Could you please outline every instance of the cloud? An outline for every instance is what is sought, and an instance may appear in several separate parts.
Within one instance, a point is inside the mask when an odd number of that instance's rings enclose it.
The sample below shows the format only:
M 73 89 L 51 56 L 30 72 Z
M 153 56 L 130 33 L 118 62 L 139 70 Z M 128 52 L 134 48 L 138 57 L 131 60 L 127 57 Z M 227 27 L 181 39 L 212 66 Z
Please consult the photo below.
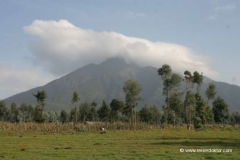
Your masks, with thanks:
M 0 99 L 3 99 L 13 95 L 30 89 L 36 87 L 43 85 L 53 80 L 54 78 L 53 76 L 44 73 L 39 70 L 35 69 L 24 68 L 11 66 L 7 65 L 0 65 L 0 87 L 1 85 L 0 92 Z
M 224 6 L 219 6 L 214 9 L 215 12 L 224 11 L 231 11 L 235 9 L 237 7 L 233 5 L 226 5 Z
M 207 20 L 216 20 L 217 18 L 217 16 L 215 15 L 209 15 L 211 16 L 207 17 Z
M 141 18 L 145 18 L 146 16 L 146 14 L 142 13 L 128 12 L 126 12 L 126 18 L 128 19 Z
M 32 41 L 30 46 L 35 58 L 34 61 L 35 64 L 43 67 L 55 75 L 64 75 L 80 67 L 82 67 L 90 63 L 94 63 L 98 64 L 109 58 L 116 57 L 123 57 L 127 63 L 135 63 L 141 66 L 148 66 L 161 67 L 161 65 L 166 63 L 171 65 L 174 71 L 182 73 L 186 70 L 203 72 L 206 76 L 214 77 L 219 74 L 215 71 L 211 70 L 208 65 L 209 59 L 195 54 L 191 50 L 186 47 L 176 44 L 161 42 L 152 42 L 148 40 L 139 38 L 130 37 L 114 32 L 98 32 L 88 29 L 87 30 L 79 28 L 75 26 L 66 20 L 52 21 L 35 20 L 31 25 L 24 27 L 25 33 L 38 37 L 33 41 Z

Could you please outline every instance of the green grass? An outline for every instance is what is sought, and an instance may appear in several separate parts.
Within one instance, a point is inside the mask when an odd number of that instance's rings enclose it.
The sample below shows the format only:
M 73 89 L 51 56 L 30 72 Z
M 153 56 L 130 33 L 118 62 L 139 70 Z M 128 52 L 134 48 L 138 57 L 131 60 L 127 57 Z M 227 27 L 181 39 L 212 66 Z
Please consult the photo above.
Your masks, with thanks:
M 188 130 L 184 128 L 180 128 L 174 129 L 168 128 L 164 130 L 144 130 L 133 132 L 135 131 L 109 131 L 104 134 L 100 134 L 100 132 L 84 132 L 62 133 L 26 132 L 0 131 L 0 159 L 37 159 L 41 160 L 48 159 L 109 159 L 167 159 L 217 159 L 240 159 L 240 130 L 238 129 L 225 130 L 217 129 L 210 129 L 203 131 Z M 232 149 L 232 153 L 181 153 L 179 148 L 190 149 L 207 149 L 211 148 L 224 149 Z

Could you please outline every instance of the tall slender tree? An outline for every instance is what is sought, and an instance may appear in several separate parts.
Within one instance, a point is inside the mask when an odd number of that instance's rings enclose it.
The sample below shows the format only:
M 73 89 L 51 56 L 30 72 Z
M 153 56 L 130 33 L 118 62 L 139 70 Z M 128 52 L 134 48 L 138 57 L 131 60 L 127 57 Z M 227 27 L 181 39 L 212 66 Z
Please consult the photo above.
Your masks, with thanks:
M 37 100 L 37 104 L 35 108 L 35 120 L 37 120 L 37 122 L 44 122 L 44 118 L 43 113 L 45 104 L 45 100 L 47 97 L 47 95 L 45 91 L 43 89 L 42 91 L 38 91 L 37 94 L 33 94 L 33 95 L 36 99 Z
M 195 104 L 195 98 L 193 94 L 192 94 L 190 89 L 193 88 L 193 82 L 194 78 L 190 71 L 186 70 L 184 73 L 184 77 L 183 81 L 185 81 L 185 98 L 184 103 L 185 119 L 185 123 L 187 124 L 187 128 L 190 129 L 191 119 L 192 115 L 191 114 L 193 109 L 192 105 Z
M 162 65 L 162 67 L 158 69 L 158 75 L 160 75 L 163 82 L 164 88 L 163 94 L 167 96 L 166 97 L 167 108 L 169 104 L 169 84 L 172 72 L 172 71 L 171 67 L 167 64 L 163 64 L 165 65 Z
M 74 129 L 76 127 L 77 119 L 77 104 L 76 106 L 77 103 L 80 99 L 77 92 L 75 90 L 73 93 L 72 102 L 75 107 L 75 116 L 74 119 L 75 117 L 74 125 Z
M 203 74 L 199 74 L 196 70 L 193 74 L 194 74 L 193 81 L 193 82 L 197 84 L 197 92 L 200 93 L 200 89 L 201 85 L 203 82 Z
M 140 98 L 139 94 L 141 93 L 142 89 L 141 85 L 135 80 L 130 80 L 132 79 L 128 80 L 124 83 L 124 85 L 123 90 L 125 94 L 125 102 L 126 106 L 131 112 L 131 119 L 132 127 L 135 131 L 136 127 L 136 108 L 141 98 Z
M 216 94 L 215 88 L 215 84 L 214 83 L 210 83 L 205 93 L 207 98 L 207 105 L 209 102 L 209 100 L 214 99 Z

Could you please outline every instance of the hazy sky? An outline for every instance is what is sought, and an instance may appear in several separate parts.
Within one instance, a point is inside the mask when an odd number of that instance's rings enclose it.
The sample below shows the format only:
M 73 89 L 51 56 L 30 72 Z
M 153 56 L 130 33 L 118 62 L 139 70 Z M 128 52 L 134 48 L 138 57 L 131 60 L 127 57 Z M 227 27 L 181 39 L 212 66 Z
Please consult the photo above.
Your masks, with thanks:
M 162 63 L 167 63 L 171 65 L 174 71 L 182 73 L 187 69 L 193 72 L 196 70 L 217 81 L 221 81 L 240 86 L 240 76 L 239 72 L 240 56 L 240 12 L 239 7 L 240 1 L 236 0 L 154 0 L 140 0 L 136 1 L 128 0 L 94 0 L 83 1 L 77 0 L 0 0 L 0 100 L 15 94 L 47 83 L 89 63 L 94 63 L 98 64 L 107 59 L 113 57 L 122 57 L 129 63 L 135 63 L 141 66 L 148 66 L 161 67 Z

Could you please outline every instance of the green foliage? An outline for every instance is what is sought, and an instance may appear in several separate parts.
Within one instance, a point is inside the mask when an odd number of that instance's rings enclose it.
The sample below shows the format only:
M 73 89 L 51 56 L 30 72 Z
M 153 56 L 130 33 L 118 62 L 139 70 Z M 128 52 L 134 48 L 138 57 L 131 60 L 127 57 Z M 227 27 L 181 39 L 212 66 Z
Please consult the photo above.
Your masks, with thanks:
M 210 83 L 205 93 L 208 99 L 208 101 L 215 98 L 216 93 L 215 89 L 215 85 L 212 83 Z
M 194 79 L 193 77 L 193 82 L 197 84 L 197 91 L 200 92 L 200 87 L 203 82 L 203 75 L 198 73 L 196 70 L 193 74 L 194 76 L 193 75 Z
M 0 101 L 0 121 L 4 121 L 6 112 L 7 112 L 7 108 L 5 102 L 6 101 Z
M 62 110 L 60 114 L 60 122 L 65 123 L 67 123 L 69 121 L 69 117 L 70 118 L 68 113 L 64 110 Z
M 90 121 L 97 121 L 98 119 L 98 114 L 95 106 L 92 106 L 87 102 L 83 103 L 82 103 L 79 108 L 79 119 L 81 122 Z
M 180 118 L 183 114 L 183 105 L 182 96 L 183 94 L 178 92 L 174 92 L 176 93 L 171 94 L 169 98 L 169 109 L 175 112 L 176 116 Z
M 33 118 L 35 122 L 41 123 L 45 122 L 45 118 L 43 112 L 43 108 L 37 105 L 34 109 Z
M 26 105 L 24 102 L 19 108 L 23 116 L 23 122 L 29 122 L 33 121 L 34 107 L 33 109 L 32 105 Z
M 234 124 L 240 124 L 240 116 L 239 112 L 233 112 L 231 115 L 231 123 Z
M 135 107 L 139 104 L 138 103 L 141 99 L 139 95 L 142 90 L 142 88 L 141 86 L 137 81 L 133 80 L 129 79 L 131 80 L 127 80 L 124 84 L 123 90 L 125 94 L 125 103 L 126 107 L 125 111 L 132 111 L 130 112 L 131 116 L 131 119 L 132 125 L 136 126 L 136 111 L 134 111 Z
M 116 121 L 120 120 L 120 112 L 122 112 L 125 106 L 124 102 L 120 100 L 116 99 L 113 99 L 110 104 L 111 111 L 110 112 L 110 117 L 111 121 Z
M 206 112 L 205 110 L 206 116 L 206 123 L 209 124 L 213 123 L 214 121 L 214 115 L 211 108 L 209 106 L 207 107 L 206 108 Z
M 41 106 L 43 108 L 45 105 L 45 100 L 47 97 L 47 95 L 45 91 L 43 89 L 42 91 L 38 91 L 37 94 L 34 95 L 33 93 L 33 95 L 36 99 L 39 106 Z
M 50 123 L 55 122 L 58 120 L 58 116 L 57 112 L 51 111 L 46 112 L 44 113 L 44 117 L 45 121 Z
M 80 99 L 77 92 L 75 90 L 73 93 L 72 102 L 73 104 L 77 103 Z
M 107 103 L 103 100 L 103 102 L 101 106 L 97 112 L 99 116 L 99 120 L 102 121 L 104 121 L 105 122 L 109 120 L 110 112 L 110 108 Z
M 160 122 L 161 118 L 161 114 L 158 108 L 155 106 L 148 107 L 146 104 L 139 112 L 140 117 L 140 121 L 150 123 L 154 123 L 158 124 Z
M 162 64 L 162 67 L 158 69 L 158 75 L 160 75 L 161 76 L 163 81 L 170 78 L 171 74 L 172 74 L 172 70 L 170 66 L 168 64 L 164 64 L 163 66 Z
M 182 79 L 179 75 L 174 73 L 175 74 L 172 74 L 169 84 L 169 91 L 178 91 L 178 87 L 179 87 L 182 80 Z
M 219 96 L 218 95 L 217 99 L 214 100 L 212 104 L 213 106 L 212 111 L 213 109 L 214 119 L 216 123 L 224 123 L 228 122 L 229 118 L 229 113 L 228 106 L 225 102 L 224 99 L 223 99 Z
M 196 93 L 196 111 L 195 113 L 197 118 L 198 116 L 201 120 L 201 124 L 204 125 L 206 122 L 206 104 L 204 100 L 202 98 L 199 93 Z
M 187 69 L 184 73 L 184 77 L 187 84 L 192 84 L 194 81 L 194 77 L 191 73 L 191 71 L 190 73 Z
M 35 94 L 32 95 L 36 98 L 37 102 L 37 106 L 35 107 L 34 114 L 34 119 L 36 122 L 43 123 L 45 120 L 44 115 L 43 113 L 45 104 L 45 100 L 47 97 L 47 95 L 45 91 L 43 89 L 42 91 L 38 91 L 37 94 L 33 95 Z
M 199 129 L 203 127 L 202 123 L 202 119 L 199 117 L 194 117 L 194 129 Z
M 74 113 L 75 111 L 74 120 L 75 120 L 74 123 L 77 123 L 78 118 L 77 117 L 77 108 L 76 104 L 80 99 L 77 92 L 75 91 L 73 92 L 72 103 L 75 104 L 75 109 Z

